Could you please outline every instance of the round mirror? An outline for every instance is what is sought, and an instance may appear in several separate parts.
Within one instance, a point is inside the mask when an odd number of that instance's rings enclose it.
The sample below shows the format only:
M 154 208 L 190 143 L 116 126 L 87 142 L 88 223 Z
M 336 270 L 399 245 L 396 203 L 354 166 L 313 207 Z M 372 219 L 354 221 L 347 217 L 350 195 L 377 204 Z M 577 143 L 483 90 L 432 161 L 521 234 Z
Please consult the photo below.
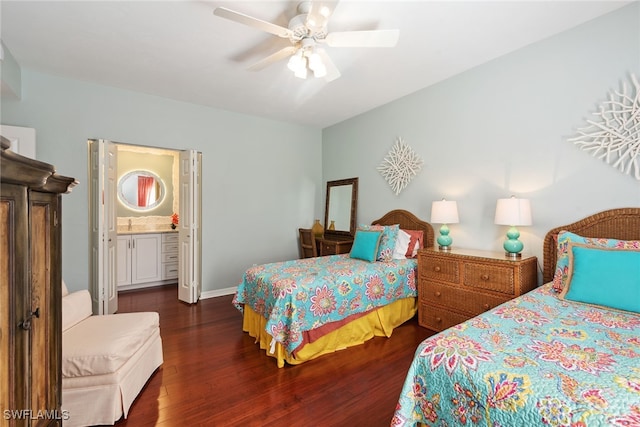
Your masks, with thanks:
M 129 172 L 122 176 L 118 184 L 118 198 L 128 208 L 139 211 L 146 211 L 151 210 L 158 206 L 162 201 L 165 195 L 165 188 L 161 179 L 155 174 L 149 171 L 137 170 Z

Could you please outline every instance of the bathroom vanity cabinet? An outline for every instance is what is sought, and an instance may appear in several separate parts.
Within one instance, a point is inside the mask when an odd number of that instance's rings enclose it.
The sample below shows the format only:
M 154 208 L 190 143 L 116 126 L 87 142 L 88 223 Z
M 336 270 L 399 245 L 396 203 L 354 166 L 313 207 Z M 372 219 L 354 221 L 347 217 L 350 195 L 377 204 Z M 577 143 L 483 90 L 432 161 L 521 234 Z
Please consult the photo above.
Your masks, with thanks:
M 175 283 L 178 276 L 178 234 L 174 232 L 161 233 L 119 234 L 117 242 L 117 284 L 119 290 L 133 289 Z

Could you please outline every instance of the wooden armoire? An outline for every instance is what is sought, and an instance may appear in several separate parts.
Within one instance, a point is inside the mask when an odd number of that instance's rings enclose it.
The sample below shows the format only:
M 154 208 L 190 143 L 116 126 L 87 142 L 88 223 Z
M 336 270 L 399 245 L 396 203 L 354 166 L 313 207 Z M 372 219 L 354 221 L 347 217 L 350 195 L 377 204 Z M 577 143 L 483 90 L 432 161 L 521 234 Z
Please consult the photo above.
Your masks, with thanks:
M 1 183 L 0 198 L 0 426 L 38 426 L 61 425 L 64 415 L 61 411 L 61 243 L 61 194 L 69 192 L 77 183 L 74 179 L 58 175 L 52 165 L 21 156 L 10 150 L 10 141 L 0 136 L 0 178 Z

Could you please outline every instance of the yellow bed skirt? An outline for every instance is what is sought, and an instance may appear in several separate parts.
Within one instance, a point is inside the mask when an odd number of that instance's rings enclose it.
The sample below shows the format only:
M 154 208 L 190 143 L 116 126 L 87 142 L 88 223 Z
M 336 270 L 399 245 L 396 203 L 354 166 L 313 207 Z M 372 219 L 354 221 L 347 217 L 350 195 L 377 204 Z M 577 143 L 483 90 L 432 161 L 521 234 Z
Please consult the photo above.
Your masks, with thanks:
M 286 352 L 280 343 L 276 343 L 274 353 L 269 352 L 272 338 L 265 330 L 266 319 L 259 315 L 248 306 L 244 305 L 243 330 L 256 339 L 261 349 L 266 350 L 267 354 L 277 359 L 277 366 L 281 368 L 286 362 L 292 365 L 300 364 L 319 356 L 349 347 L 361 344 L 375 336 L 391 336 L 393 329 L 410 319 L 414 316 L 417 310 L 417 299 L 412 297 L 399 300 L 371 312 L 325 335 L 313 342 L 307 344 L 297 352 L 295 358 Z

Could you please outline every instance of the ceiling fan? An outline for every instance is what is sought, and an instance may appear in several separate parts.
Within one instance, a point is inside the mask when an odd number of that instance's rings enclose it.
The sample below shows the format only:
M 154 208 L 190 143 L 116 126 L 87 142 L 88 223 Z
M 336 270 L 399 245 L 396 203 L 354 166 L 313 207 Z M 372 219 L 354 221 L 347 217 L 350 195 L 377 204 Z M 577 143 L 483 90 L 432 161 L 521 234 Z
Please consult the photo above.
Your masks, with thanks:
M 316 78 L 324 77 L 327 82 L 340 77 L 340 72 L 327 53 L 321 46 L 325 44 L 331 47 L 394 47 L 397 43 L 399 36 L 399 30 L 348 31 L 344 32 L 328 32 L 327 25 L 338 1 L 302 1 L 297 8 L 297 15 L 291 19 L 287 27 L 275 24 L 222 7 L 214 9 L 214 15 L 224 18 L 258 29 L 289 40 L 291 45 L 281 49 L 247 68 L 256 72 L 276 62 L 289 57 L 288 68 L 293 71 L 295 76 L 301 78 L 306 78 L 310 70 Z

